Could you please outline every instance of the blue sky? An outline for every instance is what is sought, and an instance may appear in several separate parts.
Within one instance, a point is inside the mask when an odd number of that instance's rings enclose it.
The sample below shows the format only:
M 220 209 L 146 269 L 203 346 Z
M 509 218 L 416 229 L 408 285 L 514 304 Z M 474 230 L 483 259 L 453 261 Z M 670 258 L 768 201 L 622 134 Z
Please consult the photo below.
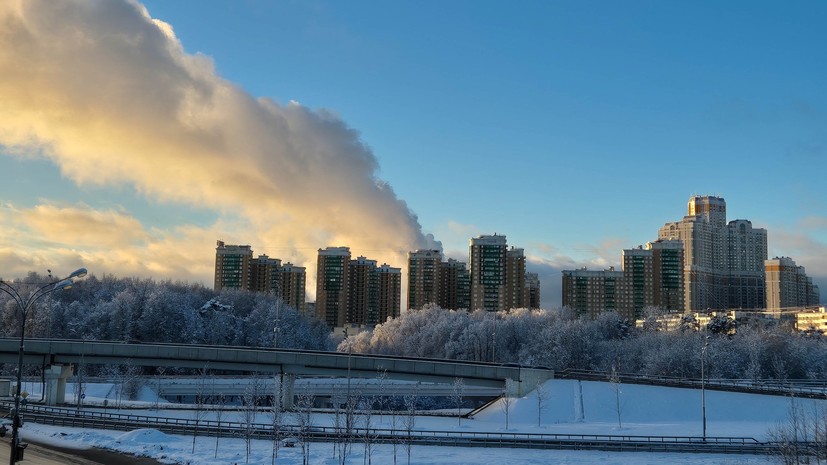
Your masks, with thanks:
M 822 182 L 827 153 L 827 60 L 825 56 L 827 4 L 820 2 L 496 2 L 474 1 L 378 2 L 147 1 L 148 14 L 170 25 L 186 56 L 197 54 L 215 68 L 211 72 L 253 98 L 266 97 L 285 109 L 292 100 L 315 115 L 328 112 L 357 136 L 376 160 L 361 173 L 387 182 L 395 195 L 417 217 L 423 235 L 432 234 L 450 257 L 463 258 L 471 235 L 505 233 L 511 245 L 525 248 L 532 268 L 542 273 L 544 306 L 559 306 L 560 268 L 619 266 L 620 250 L 655 239 L 660 225 L 682 218 L 690 195 L 715 193 L 727 199 L 729 219 L 744 218 L 769 231 L 770 255 L 789 255 L 827 288 L 827 203 Z M 283 229 L 278 221 L 263 226 L 258 220 L 273 210 L 242 214 L 190 193 L 185 177 L 177 187 L 153 184 L 128 173 L 86 175 L 75 172 L 61 154 L 61 136 L 32 129 L 37 137 L 0 138 L 10 156 L 0 156 L 0 170 L 10 175 L 0 188 L 8 222 L 40 205 L 51 205 L 64 215 L 68 210 L 115 215 L 117 224 L 138 224 L 142 232 L 117 267 L 100 262 L 104 270 L 211 282 L 212 243 L 203 243 L 210 234 L 253 245 L 256 252 L 285 257 L 312 268 L 312 248 L 350 244 L 356 253 L 399 261 L 398 249 L 428 244 L 410 224 L 402 232 L 382 231 L 383 236 L 402 235 L 400 247 L 359 232 L 336 234 L 337 226 L 313 236 L 322 243 L 297 243 L 271 232 Z M 26 251 L 43 245 L 76 252 L 75 259 L 96 262 L 103 255 L 48 235 L 42 241 L 31 227 L 0 242 L 10 269 L 48 262 L 43 253 Z M 176 247 L 189 266 L 144 265 L 151 253 Z M 93 17 L 113 24 L 133 18 L 121 12 L 104 11 Z M 257 232 L 248 236 L 237 226 L 239 220 Z M 315 182 L 296 178 L 296 190 Z M 149 54 L 142 69 L 151 71 L 153 55 Z M 151 100 L 154 93 L 143 90 L 142 98 Z

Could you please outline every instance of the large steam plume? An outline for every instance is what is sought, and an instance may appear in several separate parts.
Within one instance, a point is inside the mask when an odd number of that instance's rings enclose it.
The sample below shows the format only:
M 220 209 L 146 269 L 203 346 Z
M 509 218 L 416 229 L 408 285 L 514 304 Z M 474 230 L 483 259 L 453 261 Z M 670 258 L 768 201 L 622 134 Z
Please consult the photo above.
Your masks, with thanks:
M 132 1 L 12 0 L 0 3 L 0 142 L 9 151 L 26 156 L 46 156 L 60 167 L 62 174 L 80 185 L 130 185 L 149 199 L 207 208 L 236 217 L 251 229 L 229 233 L 228 241 L 285 246 L 291 250 L 282 254 L 313 269 L 316 248 L 331 245 L 350 245 L 354 251 L 401 267 L 405 251 L 420 247 L 433 247 L 432 239 L 423 235 L 415 216 L 386 183 L 376 178 L 377 160 L 360 140 L 359 134 L 330 112 L 309 109 L 297 103 L 281 104 L 265 98 L 256 98 L 217 75 L 208 56 L 186 54 L 169 25 L 151 17 L 144 7 Z M 198 238 L 213 237 L 190 252 L 201 254 L 209 269 L 216 226 Z M 50 207 L 66 220 L 66 209 L 47 206 L 29 213 L 48 214 Z M 123 212 L 103 212 L 103 216 L 123 217 Z M 88 217 L 102 218 L 98 212 L 86 212 Z M 90 260 L 95 253 L 80 251 Z M 174 233 L 154 233 L 155 238 Z

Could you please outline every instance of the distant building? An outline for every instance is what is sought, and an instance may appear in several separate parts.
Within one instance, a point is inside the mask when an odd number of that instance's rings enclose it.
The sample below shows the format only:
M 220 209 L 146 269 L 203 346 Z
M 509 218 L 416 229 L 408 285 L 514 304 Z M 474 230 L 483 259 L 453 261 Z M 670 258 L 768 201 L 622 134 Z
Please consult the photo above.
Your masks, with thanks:
M 410 310 L 420 309 L 426 305 L 431 304 L 438 303 L 440 286 L 439 280 L 440 266 L 442 259 L 442 253 L 438 250 L 416 250 L 408 253 L 408 294 L 407 305 Z
M 506 258 L 505 295 L 505 309 L 523 308 L 527 306 L 525 299 L 526 267 L 526 261 L 524 253 L 524 249 L 511 247 L 506 253 Z
M 798 266 L 790 257 L 776 257 L 765 261 L 766 279 L 766 307 L 769 312 L 779 314 L 785 310 L 797 307 L 812 306 L 818 305 L 820 296 L 818 286 L 814 285 L 811 278 L 807 276 L 804 267 Z
M 611 268 L 607 270 L 593 271 L 584 269 L 575 270 L 563 270 L 562 293 L 563 306 L 571 309 L 576 312 L 579 316 L 593 318 L 603 312 L 619 311 L 630 306 L 624 280 L 624 273 Z
M 827 313 L 824 306 L 820 307 L 814 307 L 807 309 L 803 309 L 795 313 L 795 330 L 802 332 L 814 332 L 823 335 L 827 334 Z
M 659 239 L 681 240 L 684 248 L 684 286 L 686 310 L 697 310 L 735 308 L 763 308 L 765 296 L 765 285 L 762 264 L 767 257 L 767 235 L 765 229 L 753 228 L 748 220 L 736 220 L 726 224 L 726 203 L 723 198 L 712 196 L 693 196 L 688 202 L 688 215 L 679 221 L 665 224 L 658 232 Z
M 250 289 L 250 262 L 252 258 L 252 251 L 250 245 L 227 245 L 222 241 L 217 241 L 215 264 L 214 283 L 214 290 L 219 291 L 226 288 L 231 289 Z
M 281 297 L 286 304 L 296 309 L 305 314 L 309 314 L 306 307 L 306 271 L 305 267 L 297 266 L 289 262 L 281 266 L 280 272 L 281 280 Z
M 396 318 L 400 316 L 401 302 L 401 269 L 389 266 L 388 264 L 383 264 L 377 268 L 376 272 L 378 277 L 377 282 L 378 287 L 377 296 L 377 313 L 378 319 L 371 324 L 380 324 L 385 322 L 390 318 Z
M 281 259 L 270 258 L 266 255 L 260 255 L 256 258 L 250 260 L 250 285 L 248 289 L 253 291 L 270 293 L 281 297 Z
M 376 324 L 378 318 L 377 299 L 378 286 L 375 260 L 370 260 L 360 255 L 356 260 L 350 260 L 348 264 L 347 280 L 348 284 L 347 297 L 347 310 L 346 323 L 360 325 Z
M 507 248 L 505 236 L 496 235 L 482 235 L 470 240 L 471 303 L 471 311 L 479 310 L 494 311 L 507 310 L 506 293 L 506 254 Z
M 235 289 L 269 293 L 281 298 L 284 303 L 300 311 L 305 311 L 305 289 L 306 275 L 305 268 L 296 266 L 288 263 L 283 266 L 281 260 L 263 255 L 253 258 L 253 252 L 250 245 L 227 245 L 222 241 L 217 241 L 215 267 L 214 290 L 219 291 L 226 289 Z
M 642 247 L 622 250 L 622 271 L 617 271 L 612 268 L 603 271 L 573 270 L 563 271 L 563 305 L 575 310 L 578 314 L 594 318 L 598 313 L 613 311 L 630 320 L 635 320 L 641 318 L 646 307 L 658 307 L 672 312 L 683 311 L 683 244 L 679 241 L 660 240 L 647 243 L 646 248 Z
M 468 310 L 470 307 L 470 286 L 471 280 L 470 275 L 465 263 L 453 259 L 449 259 L 439 264 L 437 303 L 441 308 L 454 310 L 463 309 Z
M 384 322 L 390 317 L 399 317 L 401 306 L 401 269 L 385 264 L 378 266 L 376 261 L 362 256 L 352 260 L 349 247 L 329 247 L 319 250 L 317 269 L 317 299 L 315 305 L 316 315 L 331 328 L 360 328 L 367 329 Z
M 347 321 L 349 271 L 350 251 L 349 247 L 327 247 L 327 249 L 318 249 L 316 295 L 316 316 L 330 327 L 344 326 Z
M 530 309 L 540 309 L 540 282 L 538 274 L 527 272 L 525 275 L 524 300 L 524 305 Z

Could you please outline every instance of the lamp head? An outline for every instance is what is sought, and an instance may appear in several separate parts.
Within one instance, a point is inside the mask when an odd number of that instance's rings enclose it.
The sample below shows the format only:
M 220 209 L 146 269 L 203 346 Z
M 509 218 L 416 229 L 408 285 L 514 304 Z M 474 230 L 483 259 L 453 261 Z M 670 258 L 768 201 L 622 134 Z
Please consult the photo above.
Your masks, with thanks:
M 71 279 L 66 279 L 64 280 L 59 282 L 55 284 L 53 289 L 54 291 L 61 290 L 66 290 L 70 289 L 73 285 L 73 283 Z
M 87 269 L 85 268 L 79 268 L 71 273 L 68 278 L 74 278 L 76 277 L 81 278 L 87 275 Z

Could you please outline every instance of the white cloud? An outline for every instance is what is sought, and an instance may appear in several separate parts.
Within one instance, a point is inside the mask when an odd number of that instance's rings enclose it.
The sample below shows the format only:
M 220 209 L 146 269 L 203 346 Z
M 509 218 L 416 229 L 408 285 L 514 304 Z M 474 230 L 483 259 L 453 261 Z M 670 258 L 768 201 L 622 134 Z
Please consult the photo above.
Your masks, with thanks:
M 170 25 L 152 18 L 142 6 L 130 1 L 87 2 L 83 1 L 14 0 L 0 3 L 0 102 L 0 143 L 19 155 L 46 156 L 60 167 L 62 174 L 80 185 L 114 186 L 128 184 L 150 199 L 204 207 L 236 216 L 249 228 L 236 236 L 239 242 L 290 245 L 302 264 L 315 263 L 315 254 L 296 252 L 331 245 L 349 245 L 354 252 L 401 267 L 408 249 L 439 246 L 422 232 L 415 216 L 387 183 L 376 178 L 377 160 L 353 128 L 329 111 L 308 109 L 293 101 L 283 105 L 265 98 L 256 98 L 217 75 L 208 56 L 185 54 Z M 111 239 L 113 231 L 123 231 L 126 245 L 130 257 L 139 252 L 134 243 L 146 244 L 140 266 L 117 249 L 110 252 L 122 269 L 150 269 L 174 278 L 203 275 L 146 255 L 159 243 L 156 233 L 140 229 L 125 213 L 86 211 L 83 220 L 105 226 L 99 231 L 76 230 L 73 240 L 63 240 L 68 255 L 92 260 L 87 244 L 96 241 L 95 233 Z M 56 233 L 46 222 L 62 221 L 78 225 L 77 209 L 42 206 L 21 217 L 27 227 L 39 231 L 43 240 L 57 241 Z M 212 247 L 197 250 L 205 241 L 179 242 L 184 256 L 197 256 L 210 267 Z M 171 244 L 194 231 L 185 229 L 161 237 L 161 244 Z M 207 230 L 214 240 L 229 235 L 216 224 Z M 25 256 L 18 248 L 13 257 Z M 33 267 L 40 258 L 34 252 Z

